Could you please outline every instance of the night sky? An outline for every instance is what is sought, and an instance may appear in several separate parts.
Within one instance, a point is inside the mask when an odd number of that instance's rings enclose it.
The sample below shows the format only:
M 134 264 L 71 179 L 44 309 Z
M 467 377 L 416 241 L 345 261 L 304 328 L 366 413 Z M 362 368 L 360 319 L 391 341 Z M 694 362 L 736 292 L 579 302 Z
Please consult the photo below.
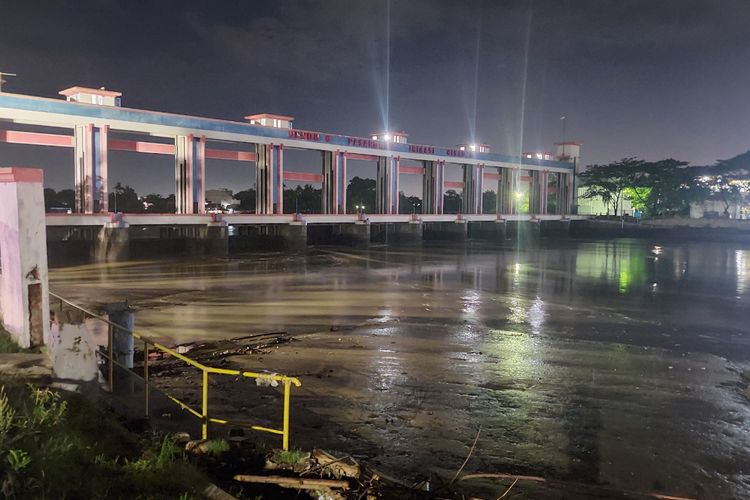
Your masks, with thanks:
M 583 141 L 583 163 L 602 163 L 633 155 L 650 160 L 672 157 L 703 165 L 750 150 L 750 2 L 746 0 L 548 0 L 524 1 L 374 0 L 164 1 L 86 0 L 62 1 L 4 0 L 0 6 L 0 70 L 20 74 L 6 83 L 4 91 L 55 97 L 60 89 L 79 84 L 123 91 L 123 106 L 239 120 L 248 113 L 271 112 L 295 115 L 295 128 L 359 135 L 385 128 L 408 131 L 411 142 L 446 146 L 477 139 L 491 144 L 494 151 L 513 154 L 528 150 L 549 150 L 562 136 L 560 116 L 567 116 L 567 138 Z M 0 148 L 0 164 L 42 165 L 52 188 L 72 185 L 71 152 L 5 145 Z M 124 180 L 142 191 L 170 192 L 172 175 L 170 159 L 139 157 L 117 159 L 112 181 Z M 210 165 L 208 187 L 249 188 L 250 178 L 236 165 Z

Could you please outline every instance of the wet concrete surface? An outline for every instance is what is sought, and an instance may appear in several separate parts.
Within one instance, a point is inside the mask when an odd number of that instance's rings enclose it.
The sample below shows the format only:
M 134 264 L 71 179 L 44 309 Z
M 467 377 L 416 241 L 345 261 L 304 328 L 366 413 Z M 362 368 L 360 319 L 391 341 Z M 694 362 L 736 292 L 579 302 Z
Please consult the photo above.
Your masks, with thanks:
M 318 248 L 300 256 L 258 255 L 222 260 L 132 262 L 59 268 L 51 272 L 51 288 L 69 299 L 89 305 L 128 298 L 137 309 L 136 324 L 154 337 L 176 343 L 277 331 L 294 332 L 296 340 L 265 352 L 231 357 L 232 365 L 300 376 L 304 386 L 293 397 L 293 444 L 350 451 L 397 475 L 415 478 L 437 472 L 449 477 L 460 467 L 480 427 L 482 432 L 464 472 L 512 472 L 626 491 L 650 492 L 696 498 L 750 498 L 750 406 L 746 394 L 750 340 L 747 323 L 750 294 L 750 247 L 715 243 L 667 243 L 625 239 L 606 241 L 548 240 L 533 248 L 499 248 L 473 243 L 469 246 L 428 246 L 420 250 Z M 268 415 L 277 398 L 254 399 L 255 387 L 216 383 L 211 392 L 231 391 L 221 404 L 241 400 L 243 411 Z M 519 495 L 564 498 L 559 488 L 535 493 L 519 488 Z

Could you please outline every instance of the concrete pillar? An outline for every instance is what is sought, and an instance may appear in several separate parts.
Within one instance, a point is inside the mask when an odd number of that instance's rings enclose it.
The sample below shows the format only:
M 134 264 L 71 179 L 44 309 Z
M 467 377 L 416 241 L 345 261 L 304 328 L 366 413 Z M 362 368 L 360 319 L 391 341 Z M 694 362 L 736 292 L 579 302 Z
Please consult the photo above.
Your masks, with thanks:
M 344 153 L 339 151 L 332 152 L 322 151 L 323 162 L 322 211 L 325 214 L 346 214 L 346 194 L 347 186 L 346 157 Z
M 342 244 L 358 248 L 365 248 L 369 247 L 371 236 L 371 227 L 369 222 L 357 222 L 353 224 L 340 224 L 336 229 L 337 239 Z
M 547 210 L 548 173 L 543 171 L 533 170 L 529 173 L 531 174 L 530 197 L 530 213 L 535 214 L 546 214 Z
M 572 183 L 574 175 L 573 173 L 560 173 L 559 175 L 557 188 L 558 192 L 558 209 L 557 213 L 563 215 L 571 214 L 573 209 L 573 203 L 574 199 L 573 192 L 573 187 Z
M 126 302 L 108 303 L 104 308 L 107 314 L 108 319 L 113 323 L 127 330 L 113 327 L 112 332 L 112 354 L 116 364 L 113 371 L 114 377 L 112 390 L 119 394 L 129 394 L 133 392 L 134 387 L 132 375 L 120 367 L 132 369 L 134 365 L 134 338 L 131 333 L 134 329 L 134 312 Z
M 75 213 L 91 214 L 108 211 L 108 126 L 96 126 L 92 124 L 74 126 L 75 206 Z
M 501 171 L 501 177 L 499 182 L 498 197 L 498 206 L 501 214 L 512 214 L 516 213 L 516 199 L 515 192 L 518 173 L 518 169 L 502 168 Z
M 468 239 L 468 224 L 463 219 L 455 222 L 445 222 L 425 223 L 424 234 L 424 240 L 431 240 L 464 241 Z
M 94 257 L 96 262 L 110 262 L 127 260 L 129 257 L 129 227 L 127 223 L 119 222 L 107 223 L 103 228 L 101 228 L 94 243 Z
M 283 240 L 283 246 L 285 250 L 296 252 L 303 252 L 307 249 L 308 235 L 306 222 L 291 222 L 293 223 L 278 226 L 278 234 Z
M 411 246 L 420 246 L 423 242 L 423 237 L 424 225 L 419 221 L 411 221 L 407 223 L 398 223 L 395 225 L 396 231 L 396 242 L 399 244 Z
M 540 221 L 540 232 L 541 236 L 547 236 L 566 237 L 570 235 L 570 219 L 564 220 L 548 220 Z
M 463 207 L 462 208 L 464 214 L 482 214 L 482 208 L 483 174 L 484 169 L 484 165 L 472 165 L 467 164 L 462 165 L 464 188 L 462 200 Z
M 503 241 L 506 237 L 506 222 L 503 220 L 498 220 L 496 221 L 485 221 L 469 222 L 468 232 L 471 239 L 479 239 L 497 242 Z
M 0 168 L 0 270 L 0 314 L 5 328 L 20 346 L 26 348 L 44 344 L 49 335 L 50 324 L 46 232 L 43 189 L 43 171 L 39 169 L 13 168 Z
M 282 145 L 266 144 L 256 144 L 256 214 L 283 214 L 283 149 Z
M 423 214 L 443 214 L 444 190 L 444 180 L 445 162 L 439 160 L 437 161 L 423 161 L 425 172 L 423 178 Z
M 205 137 L 196 138 L 192 135 L 175 137 L 175 194 L 176 214 L 190 214 L 205 213 Z
M 521 244 L 532 244 L 538 242 L 541 235 L 541 225 L 539 220 L 532 220 L 530 221 L 507 221 L 506 238 L 511 239 L 516 239 Z
M 217 257 L 223 257 L 228 255 L 229 251 L 229 244 L 228 227 L 225 222 L 215 222 L 207 225 L 205 235 L 205 249 L 206 255 Z
M 376 209 L 378 214 L 399 214 L 399 157 L 379 157 L 377 164 L 376 193 Z

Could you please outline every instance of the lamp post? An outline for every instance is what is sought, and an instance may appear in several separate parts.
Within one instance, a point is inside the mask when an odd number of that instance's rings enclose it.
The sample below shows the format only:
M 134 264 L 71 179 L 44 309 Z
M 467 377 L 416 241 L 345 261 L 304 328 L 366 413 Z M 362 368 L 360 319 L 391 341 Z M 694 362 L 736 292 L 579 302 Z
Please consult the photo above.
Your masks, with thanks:
M 562 123 L 562 152 L 563 160 L 566 156 L 565 148 L 566 146 L 565 142 L 566 132 L 566 116 L 561 116 L 560 119 Z

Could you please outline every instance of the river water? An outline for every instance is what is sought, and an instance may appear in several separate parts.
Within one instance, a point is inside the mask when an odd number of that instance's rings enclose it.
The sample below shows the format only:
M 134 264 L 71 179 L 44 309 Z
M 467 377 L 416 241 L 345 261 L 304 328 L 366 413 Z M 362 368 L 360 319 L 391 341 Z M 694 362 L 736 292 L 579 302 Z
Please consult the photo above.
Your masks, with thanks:
M 51 288 L 70 299 L 87 305 L 126 298 L 137 308 L 136 323 L 152 336 L 174 343 L 276 331 L 295 332 L 296 340 L 262 355 L 234 357 L 231 361 L 249 368 L 299 375 L 304 385 L 294 396 L 293 426 L 297 446 L 316 445 L 358 453 L 384 469 L 415 477 L 437 471 L 449 475 L 459 468 L 479 430 L 476 447 L 464 471 L 522 473 L 626 490 L 701 498 L 750 498 L 750 404 L 745 393 L 750 372 L 750 247 L 718 243 L 669 243 L 622 239 L 605 241 L 547 240 L 534 247 L 428 246 L 421 250 L 319 248 L 302 255 L 261 255 L 199 261 L 163 260 L 57 268 L 51 272 Z

